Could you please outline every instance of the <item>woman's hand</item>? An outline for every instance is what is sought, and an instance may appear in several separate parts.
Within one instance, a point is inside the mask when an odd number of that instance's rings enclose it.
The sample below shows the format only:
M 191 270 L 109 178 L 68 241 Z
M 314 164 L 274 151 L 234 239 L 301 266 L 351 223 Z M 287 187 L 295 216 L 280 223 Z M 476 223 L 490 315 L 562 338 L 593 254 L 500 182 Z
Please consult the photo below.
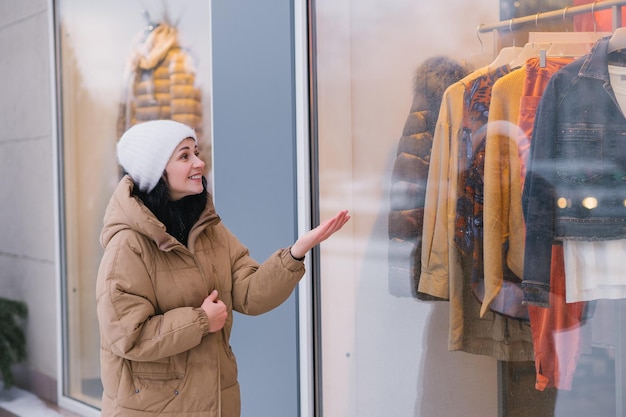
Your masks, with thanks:
M 294 258 L 299 259 L 304 258 L 305 254 L 312 248 L 323 241 L 329 238 L 333 234 L 342 228 L 350 218 L 347 209 L 339 212 L 332 218 L 325 221 L 299 238 L 291 247 L 291 254 Z
M 218 294 L 217 290 L 213 290 L 209 296 L 205 298 L 201 306 L 201 307 L 205 312 L 207 316 L 209 324 L 209 332 L 212 333 L 222 329 L 228 316 L 227 309 L 225 303 L 217 298 Z

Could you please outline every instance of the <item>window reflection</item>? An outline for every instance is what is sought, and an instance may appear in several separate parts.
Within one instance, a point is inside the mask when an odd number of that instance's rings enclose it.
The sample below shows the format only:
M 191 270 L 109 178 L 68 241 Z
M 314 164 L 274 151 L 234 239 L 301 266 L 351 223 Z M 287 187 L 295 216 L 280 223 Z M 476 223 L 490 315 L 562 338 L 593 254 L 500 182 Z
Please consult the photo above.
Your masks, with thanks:
M 56 0 L 57 43 L 59 50 L 62 103 L 60 107 L 63 173 L 64 241 L 65 271 L 64 316 L 66 332 L 64 355 L 64 395 L 95 407 L 99 407 L 102 390 L 99 365 L 99 336 L 95 308 L 95 278 L 102 253 L 99 238 L 104 210 L 120 175 L 115 157 L 115 145 L 121 129 L 147 118 L 172 118 L 193 125 L 202 138 L 200 148 L 206 161 L 211 161 L 210 114 L 210 3 L 195 0 L 182 2 L 128 2 L 119 0 L 103 2 L 71 0 Z M 163 71 L 166 60 L 175 71 Z M 159 56 L 157 49 L 149 50 L 148 45 L 159 49 L 166 56 Z M 206 177 L 212 177 L 208 163 Z M 146 65 L 152 59 L 154 66 Z
M 566 115 L 580 115 L 578 120 L 555 121 L 553 136 L 543 129 L 561 109 L 538 110 L 544 97 L 555 93 L 549 82 L 555 74 L 591 52 L 597 41 L 611 31 L 611 10 L 578 16 L 565 16 L 568 8 L 588 2 L 501 2 L 474 4 L 470 11 L 461 2 L 418 4 L 396 0 L 383 11 L 369 2 L 356 4 L 316 1 L 317 62 L 320 193 L 321 211 L 331 213 L 342 196 L 354 202 L 354 243 L 322 248 L 322 268 L 329 276 L 321 275 L 323 410 L 332 415 L 376 415 L 383 407 L 387 414 L 437 416 L 461 415 L 554 416 L 619 415 L 624 406 L 623 383 L 623 274 L 624 167 L 623 118 L 612 100 L 598 102 L 603 82 L 572 99 Z M 432 141 L 423 150 L 416 134 L 424 115 L 414 105 L 413 79 L 421 64 L 441 55 L 474 65 L 460 84 L 453 81 L 442 96 Z M 565 18 L 507 30 L 506 19 L 556 10 Z M 503 30 L 474 39 L 477 25 L 502 21 Z M 559 140 L 544 153 L 534 148 L 537 137 Z M 580 119 L 592 113 L 615 118 L 610 120 Z M 506 47 L 516 58 L 498 59 Z M 592 154 L 600 148 L 604 148 L 601 164 Z M 615 126 L 615 131 L 597 131 L 598 125 Z M 560 147 L 566 150 L 556 162 L 551 158 Z M 485 60 L 472 59 L 486 51 Z

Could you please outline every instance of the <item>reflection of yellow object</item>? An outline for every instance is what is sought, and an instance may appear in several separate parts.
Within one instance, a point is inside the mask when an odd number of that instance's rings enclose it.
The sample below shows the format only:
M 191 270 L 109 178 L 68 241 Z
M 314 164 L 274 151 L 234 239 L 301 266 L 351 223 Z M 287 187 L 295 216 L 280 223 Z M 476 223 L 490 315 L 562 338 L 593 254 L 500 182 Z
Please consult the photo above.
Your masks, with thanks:
M 623 202 L 623 203 L 626 208 L 626 198 Z
M 568 201 L 568 199 L 561 197 L 562 198 L 558 198 L 557 203 L 558 207 L 562 209 L 564 209 L 568 207 L 569 206 Z
M 598 203 L 597 199 L 594 197 L 587 197 L 583 199 L 582 204 L 585 208 L 589 209 L 593 209 L 597 207 Z

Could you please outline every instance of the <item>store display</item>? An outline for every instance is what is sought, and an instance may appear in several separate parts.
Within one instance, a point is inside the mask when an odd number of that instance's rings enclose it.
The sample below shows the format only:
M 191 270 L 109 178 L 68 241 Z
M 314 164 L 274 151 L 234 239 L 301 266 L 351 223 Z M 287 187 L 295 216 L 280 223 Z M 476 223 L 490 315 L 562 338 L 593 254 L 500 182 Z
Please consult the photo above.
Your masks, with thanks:
M 626 215 L 626 147 L 623 143 L 624 117 L 616 103 L 620 101 L 623 59 L 619 56 L 610 61 L 621 67 L 607 67 L 607 38 L 592 42 L 556 41 L 558 34 L 546 34 L 541 44 L 531 44 L 505 65 L 497 58 L 492 65 L 481 68 L 446 89 L 433 139 L 424 207 L 422 269 L 419 278 L 419 293 L 450 301 L 449 349 L 491 356 L 504 361 L 534 360 L 537 374 L 535 387 L 540 391 L 553 387 L 570 391 L 583 341 L 581 328 L 594 312 L 588 301 L 625 298 L 624 266 L 618 254 L 624 251 Z M 493 322 L 488 331 L 481 327 L 481 320 Z M 610 75 L 613 89 L 606 89 Z

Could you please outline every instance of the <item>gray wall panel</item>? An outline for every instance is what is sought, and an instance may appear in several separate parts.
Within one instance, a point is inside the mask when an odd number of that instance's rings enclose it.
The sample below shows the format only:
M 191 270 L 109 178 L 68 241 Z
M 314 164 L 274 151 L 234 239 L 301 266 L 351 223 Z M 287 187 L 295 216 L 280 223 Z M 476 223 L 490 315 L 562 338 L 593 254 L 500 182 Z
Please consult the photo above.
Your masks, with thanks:
M 252 0 L 218 1 L 212 2 L 214 163 L 216 207 L 224 222 L 250 250 L 255 259 L 262 261 L 278 248 L 291 245 L 296 235 L 295 117 L 294 98 L 292 4 L 289 0 L 262 2 Z M 298 415 L 297 298 L 294 293 L 282 306 L 262 316 L 250 317 L 236 314 L 231 344 L 238 359 L 242 398 L 242 417 L 293 417 Z

